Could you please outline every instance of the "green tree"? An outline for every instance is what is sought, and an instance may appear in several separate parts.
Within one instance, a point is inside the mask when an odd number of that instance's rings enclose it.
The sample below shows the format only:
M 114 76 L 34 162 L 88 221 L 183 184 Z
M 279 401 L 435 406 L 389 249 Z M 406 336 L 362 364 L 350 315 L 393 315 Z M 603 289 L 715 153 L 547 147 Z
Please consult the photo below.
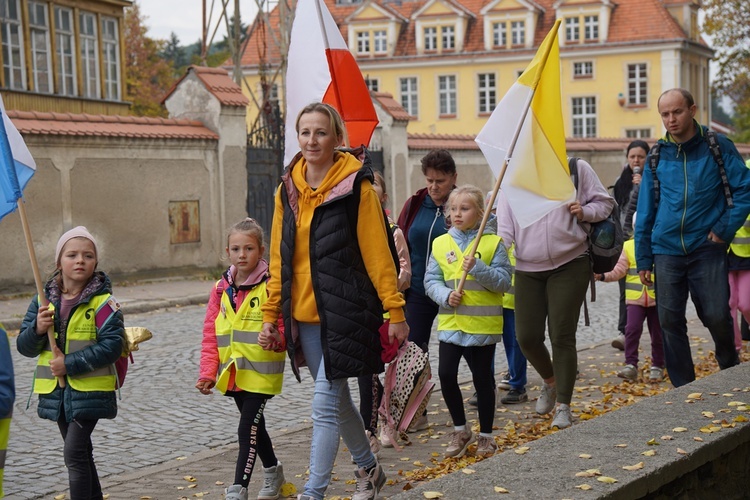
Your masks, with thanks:
M 126 99 L 132 102 L 131 113 L 137 116 L 167 117 L 167 111 L 161 104 L 161 100 L 174 82 L 174 70 L 171 62 L 159 56 L 166 49 L 167 41 L 157 41 L 147 36 L 147 28 L 144 23 L 146 17 L 141 14 L 138 1 L 134 1 L 131 7 L 125 9 L 124 25 L 126 54 L 125 61 L 126 83 Z
M 719 66 L 718 75 L 712 85 L 715 95 L 728 97 L 735 103 L 735 116 L 733 124 L 738 131 L 732 139 L 739 142 L 750 142 L 750 2 L 746 0 L 704 0 L 703 5 L 706 15 L 704 25 L 704 32 L 713 39 L 713 44 L 717 49 L 717 58 Z

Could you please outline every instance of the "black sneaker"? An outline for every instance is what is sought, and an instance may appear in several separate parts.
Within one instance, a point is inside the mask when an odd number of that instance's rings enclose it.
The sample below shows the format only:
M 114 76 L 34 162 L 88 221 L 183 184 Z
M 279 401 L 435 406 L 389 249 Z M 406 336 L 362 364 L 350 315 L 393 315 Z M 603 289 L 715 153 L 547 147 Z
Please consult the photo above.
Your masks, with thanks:
M 520 391 L 516 389 L 511 389 L 501 400 L 501 404 L 516 404 L 526 402 L 528 401 L 528 395 L 526 390 Z

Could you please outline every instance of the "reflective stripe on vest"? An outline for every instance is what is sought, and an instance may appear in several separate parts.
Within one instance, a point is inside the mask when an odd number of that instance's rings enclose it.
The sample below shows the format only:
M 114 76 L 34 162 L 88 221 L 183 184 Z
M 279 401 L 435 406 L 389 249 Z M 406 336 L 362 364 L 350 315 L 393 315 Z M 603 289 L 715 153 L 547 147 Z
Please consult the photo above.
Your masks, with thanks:
M 267 351 L 258 345 L 258 337 L 263 325 L 261 307 L 267 296 L 265 281 L 249 291 L 236 314 L 226 291 L 222 294 L 220 311 L 215 321 L 215 327 L 220 364 L 216 387 L 222 394 L 228 390 L 233 366 L 235 371 L 235 384 L 244 391 L 275 395 L 281 393 L 284 367 L 286 354 Z
M 655 293 L 653 284 L 647 287 L 641 283 L 637 269 L 634 248 L 634 238 L 624 242 L 623 248 L 625 252 L 630 266 L 627 272 L 625 284 L 625 296 L 626 300 L 638 300 L 642 295 L 645 289 L 650 299 L 655 301 Z M 651 276 L 652 281 L 656 280 L 653 272 Z
M 3 498 L 3 485 L 4 467 L 6 459 L 7 447 L 9 438 L 11 419 L 10 415 L 0 420 L 0 498 Z
M 739 257 L 750 258 L 750 217 L 748 217 L 741 228 L 736 233 L 734 238 L 730 244 L 730 247 L 733 253 Z
M 106 305 L 111 296 L 110 294 L 101 294 L 92 297 L 88 303 L 83 303 L 76 306 L 67 326 L 64 353 L 69 354 L 83 349 L 97 343 L 96 315 L 101 308 Z M 115 391 L 116 373 L 113 365 L 108 365 L 86 373 L 74 376 L 66 375 L 66 381 L 73 389 L 84 392 L 99 391 Z M 43 394 L 50 394 L 57 385 L 57 379 L 52 374 L 49 364 L 52 357 L 51 347 L 48 341 L 38 359 L 34 384 L 34 393 Z M 57 331 L 54 336 L 58 337 Z
M 460 304 L 457 308 L 446 309 L 441 306 L 438 316 L 438 330 L 457 330 L 471 334 L 502 334 L 503 321 L 502 310 L 503 294 L 491 291 L 479 284 L 471 275 L 467 275 L 463 290 L 464 294 Z M 435 239 L 433 243 L 433 255 L 442 270 L 446 285 L 455 290 L 459 283 L 463 273 L 462 266 L 464 254 L 449 234 L 444 234 Z M 498 246 L 502 240 L 498 235 L 485 234 L 481 237 L 477 250 L 477 257 L 489 266 Z M 474 245 L 473 241 L 467 246 L 468 250 Z
M 507 250 L 508 257 L 511 265 L 511 287 L 508 291 L 503 294 L 503 309 L 515 309 L 515 271 L 516 259 L 514 255 L 515 247 L 514 242 Z

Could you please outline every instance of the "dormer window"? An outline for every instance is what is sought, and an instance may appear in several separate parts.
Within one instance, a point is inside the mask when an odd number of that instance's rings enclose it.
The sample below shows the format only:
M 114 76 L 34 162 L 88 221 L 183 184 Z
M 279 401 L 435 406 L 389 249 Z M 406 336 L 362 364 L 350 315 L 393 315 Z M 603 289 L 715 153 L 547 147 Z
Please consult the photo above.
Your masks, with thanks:
M 525 45 L 525 21 L 514 21 L 510 23 L 511 25 L 511 45 Z
M 597 15 L 593 15 L 589 16 L 584 16 L 584 41 L 598 41 L 599 37 L 599 19 Z
M 357 32 L 357 54 L 369 54 L 370 50 L 370 35 L 368 31 Z
M 374 52 L 377 54 L 383 54 L 387 52 L 387 35 L 385 30 L 377 30 L 373 32 L 374 46 Z
M 493 23 L 492 27 L 493 47 L 498 47 L 503 48 L 507 46 L 507 34 L 506 25 L 503 21 L 499 23 Z
M 426 27 L 424 30 L 424 49 L 428 51 L 433 51 L 437 50 L 437 27 Z
M 455 50 L 455 28 L 452 26 L 444 26 L 441 28 L 442 42 L 442 50 Z

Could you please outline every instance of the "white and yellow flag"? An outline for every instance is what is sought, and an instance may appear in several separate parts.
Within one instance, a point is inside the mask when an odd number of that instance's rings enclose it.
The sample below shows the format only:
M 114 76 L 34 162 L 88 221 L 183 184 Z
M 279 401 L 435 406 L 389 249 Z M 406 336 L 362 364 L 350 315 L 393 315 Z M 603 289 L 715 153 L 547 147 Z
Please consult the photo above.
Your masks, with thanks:
M 539 48 L 535 56 L 524 72 L 504 96 L 475 140 L 478 144 L 496 177 L 500 175 L 504 162 L 508 161 L 501 187 L 521 228 L 528 226 L 552 210 L 575 199 L 575 190 L 570 177 L 567 161 L 561 102 L 558 33 L 561 20 L 557 20 Z

